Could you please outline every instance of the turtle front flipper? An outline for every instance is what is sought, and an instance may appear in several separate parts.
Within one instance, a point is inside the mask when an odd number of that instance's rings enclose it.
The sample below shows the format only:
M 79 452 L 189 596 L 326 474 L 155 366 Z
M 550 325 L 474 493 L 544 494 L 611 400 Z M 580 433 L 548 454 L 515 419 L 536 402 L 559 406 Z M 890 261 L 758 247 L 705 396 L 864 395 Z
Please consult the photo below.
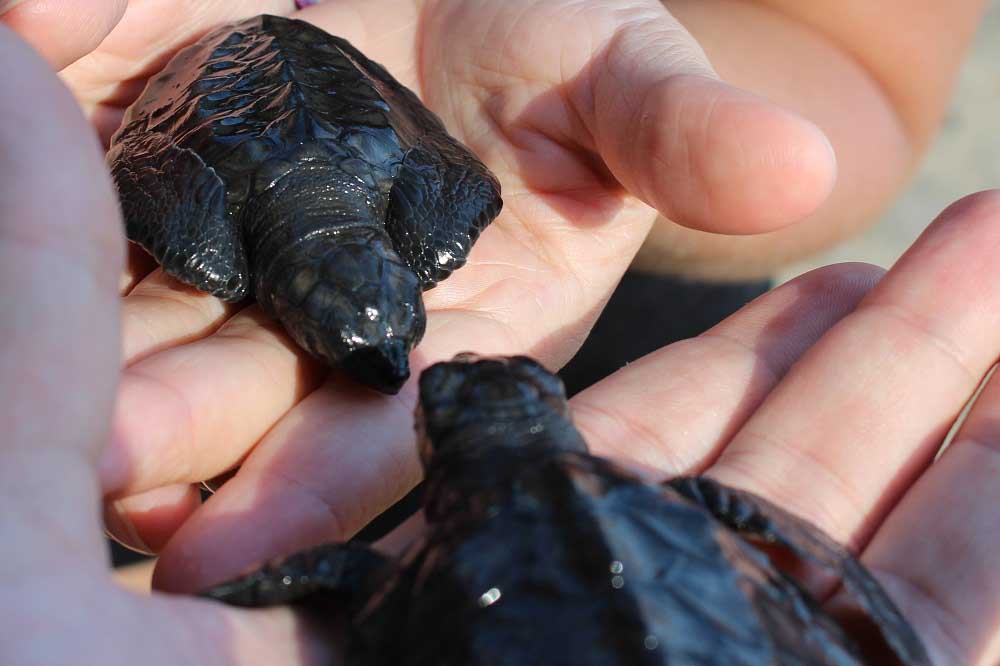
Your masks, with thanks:
M 499 184 L 489 171 L 465 148 L 448 137 L 435 135 L 433 140 L 428 140 L 407 152 L 391 190 L 386 229 L 397 252 L 417 275 L 424 289 L 431 288 L 462 266 L 481 232 L 500 212 L 502 205 Z
M 320 596 L 327 600 L 342 600 L 349 604 L 363 604 L 377 583 L 396 569 L 395 563 L 365 545 L 354 543 L 338 543 L 320 546 L 268 564 L 257 570 L 238 578 L 212 587 L 200 593 L 200 596 L 215 599 L 231 605 L 248 607 L 271 606 L 309 600 Z
M 144 133 L 134 135 L 115 145 L 108 158 L 119 196 L 128 238 L 149 251 L 167 273 L 179 280 L 227 301 L 236 302 L 246 297 L 249 284 L 249 272 L 239 227 L 227 218 L 225 187 L 218 175 L 193 151 L 175 146 L 162 133 Z
M 857 559 L 814 525 L 783 510 L 760 497 L 748 492 L 730 488 L 704 477 L 680 477 L 667 482 L 668 486 L 683 496 L 708 510 L 716 519 L 740 534 L 758 538 L 765 542 L 785 547 L 798 557 L 822 567 L 837 576 L 844 586 L 879 628 L 887 645 L 903 663 L 909 666 L 929 666 L 931 662 L 921 641 L 913 629 L 876 581 Z

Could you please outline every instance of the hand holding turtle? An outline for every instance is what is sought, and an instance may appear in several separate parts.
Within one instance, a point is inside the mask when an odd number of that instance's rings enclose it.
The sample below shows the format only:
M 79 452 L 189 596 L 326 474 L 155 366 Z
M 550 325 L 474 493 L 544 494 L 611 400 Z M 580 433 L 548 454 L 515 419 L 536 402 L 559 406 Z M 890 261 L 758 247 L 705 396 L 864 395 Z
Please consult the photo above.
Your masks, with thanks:
M 1000 191 L 967 196 L 944 211 L 888 273 L 864 264 L 833 265 L 802 276 L 770 292 L 703 335 L 652 353 L 571 400 L 576 422 L 596 453 L 634 462 L 655 475 L 705 474 L 726 484 L 747 489 L 811 521 L 852 550 L 879 579 L 926 642 L 934 664 L 993 665 L 1000 657 L 1000 584 L 994 570 L 998 533 L 994 508 L 1000 488 L 999 380 L 993 375 L 947 449 L 936 458 L 950 427 L 997 358 L 996 332 L 1000 326 L 1000 293 L 996 258 L 1000 248 Z
M 1000 649 L 995 621 L 1000 597 L 992 571 L 995 542 L 996 414 L 1000 395 L 991 381 L 947 452 L 928 467 L 944 432 L 997 354 L 992 339 L 1000 311 L 996 261 L 1000 195 L 986 192 L 950 207 L 892 272 L 856 265 L 825 268 L 778 288 L 703 337 L 659 351 L 573 400 L 576 421 L 596 452 L 636 462 L 658 475 L 700 471 L 737 486 L 746 487 L 814 521 L 860 553 L 913 623 L 938 663 L 994 664 Z M 99 535 L 97 461 L 107 436 L 118 371 L 115 282 L 122 250 L 112 193 L 99 157 L 67 95 L 30 51 L 0 27 L 3 60 L 18 65 L 4 70 L 3 87 L 30 90 L 39 104 L 27 115 L 13 96 L 0 97 L 0 139 L 6 147 L 0 169 L 7 196 L 0 197 L 0 247 L 7 346 L 0 356 L 4 438 L 0 447 L 4 548 L 0 568 L 8 582 L 0 602 L 0 660 L 114 664 L 175 664 L 183 661 L 317 663 L 330 659 L 327 645 L 307 641 L 305 627 L 287 610 L 246 613 L 197 600 L 132 596 L 111 584 Z M 66 330 L 75 332 L 77 344 L 66 345 Z M 225 577 L 224 566 L 202 575 Z M 185 581 L 196 587 L 210 580 Z
M 600 3 L 526 2 L 504 4 L 468 2 L 405 3 L 337 2 L 310 8 L 298 15 L 345 36 L 419 92 L 448 125 L 496 171 L 504 186 L 506 211 L 479 243 L 467 267 L 427 295 L 429 331 L 414 360 L 414 370 L 469 346 L 492 353 L 528 352 L 558 366 L 571 355 L 654 220 L 657 208 L 693 226 L 724 232 L 759 232 L 794 221 L 817 205 L 831 186 L 834 162 L 824 138 L 812 125 L 755 97 L 717 82 L 696 43 L 658 2 L 644 0 L 609 10 Z M 253 308 L 240 312 L 135 263 L 123 309 L 126 370 L 112 448 L 104 459 L 104 488 L 118 497 L 170 485 L 158 498 L 146 497 L 141 506 L 163 508 L 157 529 L 137 526 L 147 545 L 157 550 L 192 510 L 195 497 L 181 484 L 219 474 L 245 458 L 240 484 L 262 489 L 259 520 L 270 523 L 271 512 L 311 513 L 334 497 L 318 498 L 331 486 L 354 506 L 337 509 L 342 533 L 353 531 L 416 482 L 418 469 L 406 436 L 412 391 L 393 404 L 373 399 L 335 378 L 317 392 L 323 373 Z M 180 28 L 164 20 L 162 2 L 131 2 L 121 22 L 95 53 L 79 60 L 62 73 L 104 135 L 167 53 L 205 28 L 231 17 L 233 5 L 214 2 L 194 13 L 172 5 L 170 16 L 185 17 Z M 549 43 L 547 32 L 590 35 L 584 49 L 578 40 Z M 362 448 L 352 443 L 373 421 L 386 424 Z M 334 458 L 344 478 L 314 474 Z M 258 3 L 239 12 L 291 11 Z M 283 446 L 287 430 L 294 429 L 301 448 Z M 758 192 L 781 192 L 761 203 Z M 246 536 L 260 534 L 248 520 Z M 116 506 L 129 517 L 128 500 Z M 150 54 L 137 45 L 158 44 Z

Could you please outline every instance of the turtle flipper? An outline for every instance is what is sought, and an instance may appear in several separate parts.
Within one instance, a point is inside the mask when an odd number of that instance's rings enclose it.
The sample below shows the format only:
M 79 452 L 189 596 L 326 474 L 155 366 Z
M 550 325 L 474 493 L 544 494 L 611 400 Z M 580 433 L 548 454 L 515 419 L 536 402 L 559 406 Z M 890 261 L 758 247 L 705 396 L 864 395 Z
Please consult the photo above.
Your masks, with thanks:
M 278 605 L 307 600 L 316 596 L 322 596 L 331 600 L 342 598 L 348 602 L 364 602 L 363 597 L 383 575 L 396 569 L 392 562 L 367 546 L 356 543 L 338 543 L 323 545 L 270 563 L 259 569 L 236 579 L 212 587 L 201 592 L 200 596 L 215 599 L 231 605 L 250 607 Z
M 386 229 L 398 253 L 417 275 L 426 290 L 462 266 L 482 230 L 499 214 L 502 204 L 499 185 L 486 168 L 460 144 L 435 136 L 435 140 L 426 142 L 407 152 L 391 190 Z
M 128 237 L 150 252 L 167 273 L 188 284 L 228 301 L 240 301 L 246 296 L 249 284 L 249 272 L 239 227 L 226 217 L 225 187 L 215 170 L 207 166 L 195 152 L 174 146 L 165 135 L 157 133 L 138 133 L 117 144 L 108 157 L 119 196 Z
M 413 92 L 398 82 L 384 67 L 370 60 L 342 38 L 333 37 L 337 46 L 369 79 L 390 107 L 389 120 L 407 150 L 391 190 L 386 229 L 397 252 L 417 275 L 425 289 L 431 288 L 465 263 L 467 256 L 482 230 L 500 213 L 502 202 L 499 182 L 482 162 L 465 146 L 450 135 L 440 119 L 421 102 Z
M 710 511 L 719 521 L 739 533 L 758 538 L 766 542 L 783 546 L 802 559 L 821 566 L 837 576 L 848 591 L 878 626 L 887 644 L 904 664 L 911 666 L 929 666 L 931 662 L 922 643 L 912 628 L 882 589 L 857 559 L 818 528 L 751 493 L 727 487 L 705 477 L 678 477 L 666 484 L 681 495 Z

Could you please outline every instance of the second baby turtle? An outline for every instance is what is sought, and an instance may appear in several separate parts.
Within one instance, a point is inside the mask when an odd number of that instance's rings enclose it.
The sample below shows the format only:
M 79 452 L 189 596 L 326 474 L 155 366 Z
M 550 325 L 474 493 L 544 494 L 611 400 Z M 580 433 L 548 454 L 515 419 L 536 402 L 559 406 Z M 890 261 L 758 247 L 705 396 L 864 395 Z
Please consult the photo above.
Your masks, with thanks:
M 834 666 L 901 663 L 913 666 L 930 665 L 922 643 L 880 587 L 856 559 L 811 525 L 749 493 L 728 488 L 706 478 L 682 477 L 660 485 L 646 483 L 606 460 L 591 455 L 571 422 L 561 382 L 531 359 L 460 359 L 430 367 L 421 377 L 417 424 L 426 479 L 426 533 L 400 560 L 389 559 L 360 544 L 331 544 L 301 553 L 209 590 L 205 595 L 237 605 L 262 606 L 298 601 L 334 616 L 325 601 L 348 611 L 348 664 L 372 666 Z M 893 656 L 869 657 L 849 630 L 761 548 L 762 543 L 836 574 Z
M 467 148 L 449 135 L 440 120 L 407 88 L 345 41 L 303 21 L 261 15 L 215 31 L 177 55 L 129 108 L 108 157 L 119 194 L 128 236 L 148 250 L 170 275 L 230 302 L 252 296 L 307 351 L 380 391 L 395 393 L 409 375 L 408 355 L 424 333 L 425 319 L 421 293 L 462 265 L 479 234 L 498 214 L 502 205 L 498 181 Z

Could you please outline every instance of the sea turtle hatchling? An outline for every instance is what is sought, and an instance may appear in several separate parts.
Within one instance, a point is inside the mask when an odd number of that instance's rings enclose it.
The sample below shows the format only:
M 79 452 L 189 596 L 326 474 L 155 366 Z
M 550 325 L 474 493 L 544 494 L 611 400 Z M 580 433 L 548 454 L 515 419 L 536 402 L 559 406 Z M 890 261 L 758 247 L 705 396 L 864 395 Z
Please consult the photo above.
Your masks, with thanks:
M 409 376 L 409 353 L 424 334 L 425 318 L 421 294 L 462 265 L 480 232 L 497 216 L 502 205 L 498 181 L 468 149 L 449 135 L 439 119 L 385 70 L 343 40 L 305 22 L 264 15 L 218 29 L 176 55 L 128 110 L 108 155 L 129 238 L 148 250 L 170 276 L 231 302 L 251 296 L 307 351 L 380 391 L 395 393 Z
M 373 666 L 819 666 L 904 663 L 913 666 L 930 665 L 922 643 L 877 583 L 851 555 L 811 525 L 751 494 L 724 487 L 706 478 L 682 477 L 661 485 L 648 484 L 606 460 L 592 455 L 571 422 L 561 382 L 529 358 L 479 359 L 467 356 L 431 367 L 421 376 L 417 426 L 426 478 L 426 533 L 397 561 L 357 544 L 331 544 L 301 553 L 206 591 L 205 595 L 237 605 L 258 606 L 297 602 L 334 615 L 327 602 L 348 612 L 347 664 Z M 760 549 L 762 543 L 835 573 L 855 599 L 863 617 L 879 630 L 887 656 L 871 657 L 849 631 L 824 610 L 818 601 Z

